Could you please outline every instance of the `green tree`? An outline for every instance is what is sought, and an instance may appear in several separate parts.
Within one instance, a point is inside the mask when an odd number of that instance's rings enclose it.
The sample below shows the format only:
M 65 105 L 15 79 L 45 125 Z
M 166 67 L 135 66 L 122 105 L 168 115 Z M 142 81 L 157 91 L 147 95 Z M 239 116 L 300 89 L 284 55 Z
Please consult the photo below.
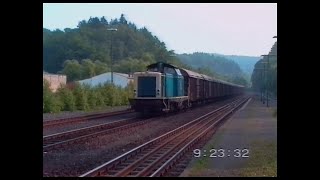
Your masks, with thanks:
M 81 78 L 81 66 L 78 62 L 77 60 L 68 60 L 64 62 L 63 67 L 62 73 L 66 75 L 67 76 L 67 80 L 68 82 L 78 80 L 82 79 Z
M 149 63 L 142 60 L 130 58 L 127 59 L 122 61 L 118 64 L 114 66 L 115 71 L 122 73 L 132 74 L 132 73 L 140 71 L 144 71 L 146 70 L 146 66 L 150 64 Z
M 102 18 L 101 16 L 100 22 L 105 25 L 108 25 L 108 23 L 104 16 Z
M 82 78 L 84 79 L 85 78 L 90 78 L 96 75 L 95 69 L 96 69 L 95 63 L 94 63 L 89 59 L 84 59 L 81 64 L 82 66 L 81 70 L 82 74 Z
M 145 63 L 149 64 L 157 62 L 155 60 L 155 59 L 154 55 L 149 52 L 145 52 L 147 53 L 143 53 L 141 60 Z
M 127 20 L 125 19 L 124 14 L 121 14 L 121 16 L 119 20 L 120 24 L 127 24 Z
M 110 68 L 108 68 L 107 64 L 102 62 L 98 60 L 94 62 L 95 66 L 95 69 L 96 75 L 102 74 L 107 72 L 110 71 Z

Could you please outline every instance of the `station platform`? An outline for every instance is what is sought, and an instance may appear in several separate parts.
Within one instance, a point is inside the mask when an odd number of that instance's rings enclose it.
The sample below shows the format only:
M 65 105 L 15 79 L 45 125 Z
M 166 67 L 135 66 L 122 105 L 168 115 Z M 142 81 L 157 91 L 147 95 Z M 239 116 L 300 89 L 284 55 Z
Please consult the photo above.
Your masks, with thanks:
M 277 103 L 274 99 L 269 101 L 269 107 L 261 102 L 261 96 L 258 94 L 251 94 L 251 99 L 220 127 L 217 131 L 204 147 L 200 148 L 201 152 L 201 157 L 196 157 L 192 154 L 192 159 L 188 166 L 180 176 L 181 177 L 188 177 L 192 176 L 201 177 L 241 177 L 256 176 L 260 177 L 267 176 L 277 176 L 277 119 L 276 115 Z

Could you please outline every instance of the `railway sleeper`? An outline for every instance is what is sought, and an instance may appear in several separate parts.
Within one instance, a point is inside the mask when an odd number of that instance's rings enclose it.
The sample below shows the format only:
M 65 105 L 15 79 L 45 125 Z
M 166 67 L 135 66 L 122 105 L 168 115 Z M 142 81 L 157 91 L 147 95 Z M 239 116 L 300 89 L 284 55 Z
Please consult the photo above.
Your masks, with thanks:
M 131 175 L 135 175 L 139 173 L 141 171 L 134 171 L 136 170 L 132 171 L 128 174 Z
M 118 171 L 123 169 L 127 167 L 129 165 L 124 165 L 123 163 L 119 165 L 114 168 L 114 170 L 117 170 Z
M 159 158 L 155 157 L 150 157 L 152 158 L 148 158 L 148 161 L 151 161 L 149 160 L 154 161 L 158 159 Z
M 114 175 L 120 171 L 114 170 L 109 170 L 108 173 L 110 175 Z
M 141 171 L 145 168 L 143 167 L 139 167 L 135 169 L 133 170 L 135 171 Z
M 142 158 L 144 155 L 145 154 L 140 154 L 136 156 L 131 158 L 133 159 L 131 160 L 135 161 Z
M 146 160 L 148 161 L 144 161 L 142 165 L 148 165 L 153 162 L 155 161 L 153 160 Z M 139 165 L 139 167 L 140 167 L 140 166 Z
M 161 154 L 157 155 L 159 154 L 155 154 L 153 157 L 157 158 L 161 157 Z
M 129 160 L 128 160 L 124 163 L 129 163 L 131 164 L 136 161 L 132 159 Z

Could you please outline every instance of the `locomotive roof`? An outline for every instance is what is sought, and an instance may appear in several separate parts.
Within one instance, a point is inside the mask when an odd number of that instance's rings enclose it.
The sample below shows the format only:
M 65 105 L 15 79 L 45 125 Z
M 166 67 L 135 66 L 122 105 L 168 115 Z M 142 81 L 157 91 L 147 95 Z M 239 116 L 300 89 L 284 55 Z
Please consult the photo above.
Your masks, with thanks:
M 158 67 L 159 64 L 161 64 L 165 67 L 177 68 L 179 67 L 176 67 L 170 64 L 162 62 L 158 62 L 151 64 L 147 66 L 147 68 L 151 68 Z

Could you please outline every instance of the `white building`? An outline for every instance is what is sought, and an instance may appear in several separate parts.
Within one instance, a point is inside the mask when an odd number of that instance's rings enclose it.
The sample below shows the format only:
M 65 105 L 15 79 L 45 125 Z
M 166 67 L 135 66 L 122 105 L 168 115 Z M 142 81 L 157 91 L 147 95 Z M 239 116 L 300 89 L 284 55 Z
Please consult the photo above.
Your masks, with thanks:
M 96 86 L 100 84 L 102 84 L 102 85 L 108 82 L 111 82 L 111 72 L 106 72 L 108 73 L 101 74 L 97 76 L 91 77 L 93 78 L 86 79 L 79 81 L 77 81 L 81 84 L 87 84 L 91 86 L 92 87 Z M 128 74 L 119 73 L 113 72 L 113 83 L 117 86 L 126 87 L 130 81 L 133 81 L 133 77 L 128 75 Z

